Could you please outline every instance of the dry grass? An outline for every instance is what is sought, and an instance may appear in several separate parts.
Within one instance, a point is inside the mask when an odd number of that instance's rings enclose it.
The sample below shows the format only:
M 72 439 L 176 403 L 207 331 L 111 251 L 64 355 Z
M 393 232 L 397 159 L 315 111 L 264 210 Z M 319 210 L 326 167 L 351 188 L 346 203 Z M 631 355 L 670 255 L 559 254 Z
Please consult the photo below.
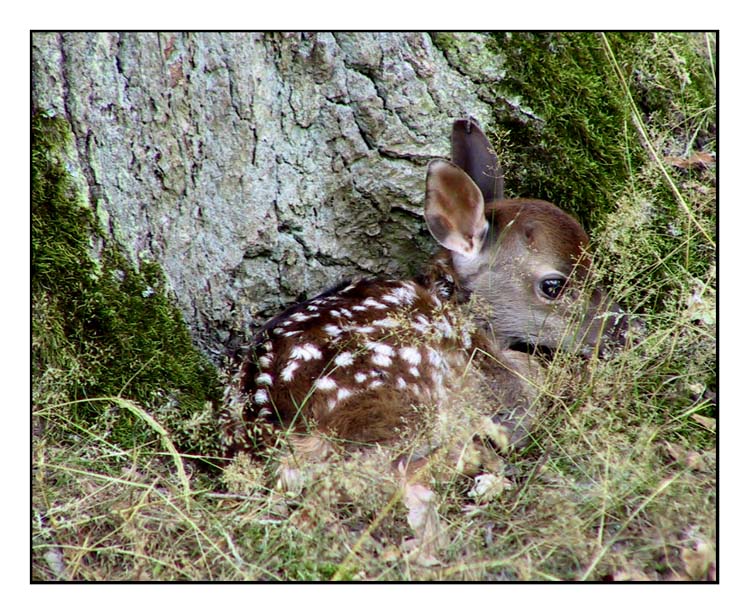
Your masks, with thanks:
M 384 458 L 378 453 L 342 459 L 319 471 L 301 495 L 291 497 L 276 490 L 272 469 L 241 456 L 220 472 L 216 459 L 179 456 L 168 434 L 154 418 L 159 411 L 116 398 L 109 400 L 112 413 L 127 412 L 153 432 L 153 440 L 128 448 L 114 443 L 107 432 L 84 428 L 51 392 L 35 401 L 32 492 L 32 580 L 76 580 L 482 580 L 713 580 L 716 574 L 715 291 L 714 239 L 715 211 L 715 172 L 711 164 L 691 163 L 693 154 L 712 150 L 710 140 L 697 152 L 695 135 L 710 133 L 711 110 L 678 109 L 670 116 L 648 122 L 635 112 L 634 130 L 650 161 L 633 172 L 632 185 L 620 194 L 615 214 L 599 228 L 596 255 L 615 295 L 631 310 L 643 315 L 645 333 L 636 344 L 612 358 L 587 362 L 559 354 L 552 359 L 539 395 L 544 411 L 531 445 L 504 458 L 504 474 L 511 486 L 484 502 L 471 497 L 472 480 L 458 476 L 434 483 L 447 542 L 437 567 L 416 566 L 400 547 L 410 535 L 397 480 L 380 472 Z M 52 384 L 66 375 L 46 374 Z M 621 70 L 612 54 L 612 71 Z
M 659 393 L 645 389 L 644 381 L 664 378 L 652 355 L 681 330 L 651 332 L 639 345 L 606 362 L 587 364 L 562 356 L 552 361 L 544 387 L 545 415 L 529 448 L 506 457 L 505 473 L 511 487 L 485 502 L 470 498 L 471 480 L 458 475 L 433 483 L 448 544 L 441 554 L 441 566 L 415 566 L 400 546 L 410 535 L 397 479 L 381 470 L 389 462 L 388 452 L 357 453 L 317 468 L 300 495 L 281 494 L 274 486 L 274 470 L 242 456 L 228 465 L 221 476 L 208 474 L 195 460 L 177 457 L 167 437 L 142 408 L 134 411 L 154 428 L 154 442 L 132 451 L 118 448 L 96 434 L 79 431 L 52 409 L 35 414 L 55 440 L 40 439 L 35 445 L 33 566 L 35 579 L 116 580 L 475 580 L 710 579 L 715 573 L 713 554 L 715 542 L 715 454 L 708 402 L 702 400 L 666 409 Z M 114 405 L 133 412 L 132 403 L 114 399 Z M 663 387 L 679 387 L 677 377 Z

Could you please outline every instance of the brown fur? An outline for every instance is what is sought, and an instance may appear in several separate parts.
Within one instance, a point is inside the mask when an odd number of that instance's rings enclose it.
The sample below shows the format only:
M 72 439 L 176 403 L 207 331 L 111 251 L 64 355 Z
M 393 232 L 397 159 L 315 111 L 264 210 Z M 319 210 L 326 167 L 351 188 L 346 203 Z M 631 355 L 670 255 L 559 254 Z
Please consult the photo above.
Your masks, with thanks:
M 581 270 L 588 270 L 592 263 L 585 252 L 589 244 L 589 239 L 582 227 L 569 215 L 548 202 L 534 199 L 497 200 L 486 205 L 485 211 L 493 226 L 499 234 L 504 228 L 507 232 L 522 235 L 530 247 L 551 257 L 559 270 L 564 273 L 570 273 L 572 264 L 578 263 Z
M 243 409 L 242 422 L 246 425 L 264 421 L 269 427 L 305 432 L 314 427 L 321 432 L 342 440 L 360 443 L 393 441 L 402 432 L 419 424 L 431 406 L 439 401 L 434 379 L 446 380 L 448 371 L 466 363 L 472 338 L 468 323 L 462 323 L 450 304 L 438 299 L 441 294 L 453 293 L 451 281 L 434 273 L 420 279 L 430 287 L 415 281 L 406 283 L 388 279 L 360 280 L 335 295 L 324 295 L 316 311 L 307 310 L 319 299 L 314 298 L 285 313 L 285 320 L 275 319 L 274 327 L 266 327 L 259 337 L 254 353 L 242 365 L 240 383 Z M 257 441 L 248 430 L 243 437 L 232 436 L 227 442 L 231 452 L 247 449 L 253 450 L 268 444 L 267 438 Z M 221 415 L 227 434 L 242 433 L 242 428 L 228 411 Z M 388 302 L 385 298 L 397 299 L 395 292 L 404 297 L 404 305 Z M 274 384 L 266 385 L 261 374 L 269 374 Z M 264 357 L 270 357 L 265 368 L 259 366 Z M 271 411 L 261 417 L 263 407 Z
M 483 201 L 503 194 L 497 159 L 477 124 L 460 121 L 454 126 L 453 147 L 459 165 L 433 160 L 428 169 L 425 213 L 428 229 L 443 247 L 423 273 L 412 280 L 377 278 L 346 282 L 307 301 L 293 306 L 264 325 L 230 388 L 220 418 L 227 453 L 247 451 L 258 455 L 288 432 L 294 460 L 282 462 L 282 480 L 297 481 L 297 464 L 324 459 L 334 441 L 343 447 L 376 444 L 420 443 L 407 455 L 414 461 L 438 451 L 463 471 L 475 472 L 490 459 L 486 442 L 500 449 L 526 442 L 535 416 L 541 368 L 531 357 L 508 349 L 515 340 L 585 351 L 613 333 L 610 311 L 616 308 L 600 290 L 587 299 L 579 294 L 580 281 L 589 274 L 588 236 L 574 219 L 550 203 L 529 199 Z M 559 299 L 546 297 L 539 291 L 548 276 L 564 276 L 566 288 Z M 399 465 L 406 477 L 415 473 Z

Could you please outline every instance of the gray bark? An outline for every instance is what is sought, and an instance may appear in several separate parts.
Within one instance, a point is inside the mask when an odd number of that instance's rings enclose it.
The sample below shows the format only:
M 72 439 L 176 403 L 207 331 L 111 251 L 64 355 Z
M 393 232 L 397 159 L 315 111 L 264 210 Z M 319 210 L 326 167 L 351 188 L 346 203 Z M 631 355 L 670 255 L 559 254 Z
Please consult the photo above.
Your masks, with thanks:
M 357 274 L 409 274 L 423 261 L 432 248 L 421 219 L 426 161 L 448 154 L 451 120 L 468 113 L 486 123 L 491 109 L 481 100 L 478 83 L 497 81 L 500 68 L 492 63 L 466 62 L 465 74 L 459 73 L 425 33 L 315 33 L 311 34 L 213 33 L 34 33 L 32 37 L 32 99 L 35 110 L 67 118 L 75 135 L 75 150 L 67 164 L 72 176 L 79 179 L 108 241 L 115 241 L 134 264 L 145 258 L 160 264 L 187 323 L 206 350 L 221 351 L 233 330 L 246 332 L 280 308 L 302 296 L 310 296 L 345 277 Z M 476 48 L 482 48 L 482 35 L 465 35 Z

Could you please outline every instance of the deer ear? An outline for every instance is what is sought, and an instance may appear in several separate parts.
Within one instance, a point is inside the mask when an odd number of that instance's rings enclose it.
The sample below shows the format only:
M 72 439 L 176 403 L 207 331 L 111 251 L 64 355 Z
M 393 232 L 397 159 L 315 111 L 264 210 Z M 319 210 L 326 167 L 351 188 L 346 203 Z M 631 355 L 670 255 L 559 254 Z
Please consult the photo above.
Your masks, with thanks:
M 465 256 L 474 257 L 479 253 L 485 241 L 489 224 L 484 214 L 484 201 L 481 191 L 468 175 L 454 164 L 441 160 L 434 160 L 428 165 L 426 185 L 425 215 L 427 226 L 434 238 L 443 246 L 451 251 Z
M 504 198 L 504 184 L 502 172 L 498 159 L 487 138 L 474 118 L 455 120 L 453 126 L 451 140 L 451 160 L 468 174 L 480 189 L 484 198 L 487 203 Z

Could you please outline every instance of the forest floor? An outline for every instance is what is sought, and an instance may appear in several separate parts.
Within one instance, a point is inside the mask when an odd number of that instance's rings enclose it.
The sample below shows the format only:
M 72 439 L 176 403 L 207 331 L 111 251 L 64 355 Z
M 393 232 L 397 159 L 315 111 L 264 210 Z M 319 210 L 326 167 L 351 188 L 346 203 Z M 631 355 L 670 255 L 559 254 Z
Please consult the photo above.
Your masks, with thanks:
M 630 184 L 619 190 L 614 210 L 594 230 L 595 259 L 618 300 L 642 319 L 646 330 L 638 341 L 612 358 L 587 362 L 558 354 L 550 360 L 538 398 L 544 414 L 528 447 L 504 456 L 505 486 L 484 498 L 472 495 L 473 482 L 459 474 L 435 484 L 444 546 L 431 566 L 415 560 L 405 547 L 411 535 L 397 481 L 384 478 L 358 459 L 343 459 L 299 496 L 278 492 L 270 468 L 242 457 L 225 466 L 216 457 L 179 454 L 169 431 L 160 423 L 161 409 L 116 395 L 99 399 L 52 400 L 37 394 L 33 402 L 31 579 L 35 581 L 206 581 L 223 580 L 334 581 L 711 581 L 716 579 L 716 232 L 715 104 L 701 110 L 675 98 L 674 114 L 647 118 L 633 102 L 633 122 L 623 125 L 621 138 L 639 149 L 644 163 L 631 170 Z M 109 426 L 121 415 L 152 436 L 127 445 Z M 95 402 L 108 410 L 99 424 L 77 420 L 76 407 Z M 63 374 L 34 374 L 40 387 L 47 376 L 54 385 Z M 620 68 L 613 56 L 611 71 L 616 75 Z M 623 96 L 629 97 L 629 84 L 623 81 Z

